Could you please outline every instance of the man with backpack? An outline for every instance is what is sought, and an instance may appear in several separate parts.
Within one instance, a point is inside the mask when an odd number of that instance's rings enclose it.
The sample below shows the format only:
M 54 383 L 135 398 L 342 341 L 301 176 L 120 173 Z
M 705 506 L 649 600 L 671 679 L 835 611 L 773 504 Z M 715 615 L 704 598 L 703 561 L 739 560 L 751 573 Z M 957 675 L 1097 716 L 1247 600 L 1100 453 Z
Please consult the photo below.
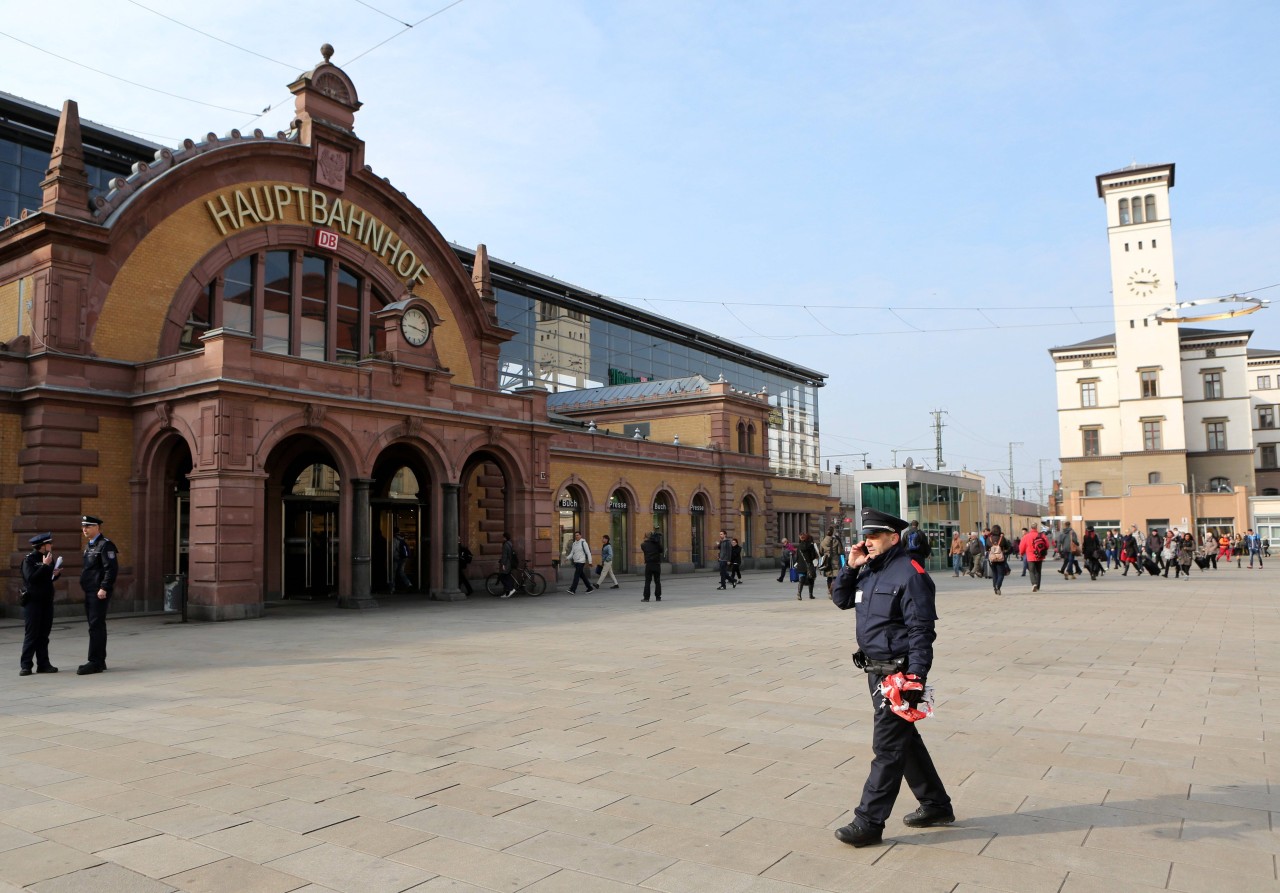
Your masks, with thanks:
M 1037 526 L 1022 537 L 1019 544 L 1019 551 L 1027 565 L 1029 569 L 1033 593 L 1039 591 L 1042 580 L 1042 566 L 1049 550 L 1049 541 Z
M 931 544 L 927 535 L 919 529 L 919 521 L 912 520 L 904 538 L 906 545 L 905 551 L 912 558 L 918 561 L 923 565 L 931 553 Z

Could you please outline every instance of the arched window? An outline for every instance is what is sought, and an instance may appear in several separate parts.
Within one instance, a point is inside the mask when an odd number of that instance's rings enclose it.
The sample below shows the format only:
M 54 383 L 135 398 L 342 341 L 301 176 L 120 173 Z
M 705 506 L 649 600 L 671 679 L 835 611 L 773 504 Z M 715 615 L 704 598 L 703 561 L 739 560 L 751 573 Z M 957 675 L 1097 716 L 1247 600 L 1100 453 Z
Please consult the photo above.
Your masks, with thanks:
M 1145 197 L 1145 217 L 1148 222 L 1155 221 L 1157 218 L 1155 201 L 1155 197 L 1152 193 Z M 1153 245 L 1154 248 L 1154 240 Z
M 1085 483 L 1085 491 L 1084 495 L 1087 497 L 1099 497 L 1103 495 L 1103 484 L 1099 481 L 1089 481 Z
M 1120 225 L 1128 225 L 1130 222 L 1130 217 L 1129 210 L 1130 204 L 1128 198 L 1124 198 L 1119 200 L 1118 206 L 1119 210 L 1119 219 Z
M 1210 479 L 1208 486 L 1209 492 L 1216 493 L 1230 493 L 1232 489 L 1231 484 L 1229 479 L 1225 477 L 1215 477 Z
M 737 426 L 737 452 L 744 453 L 748 452 L 748 441 L 747 428 L 744 422 L 739 422 Z
M 232 262 L 212 280 L 193 306 L 180 338 L 179 351 L 201 349 L 200 335 L 211 328 L 222 328 L 255 335 L 255 346 L 264 351 L 319 361 L 353 364 L 361 358 L 385 349 L 384 336 L 372 315 L 389 303 L 389 298 L 356 270 L 332 257 L 296 250 L 260 251 Z
M 1142 199 L 1135 196 L 1132 202 L 1132 222 L 1136 224 L 1144 222 Z
M 747 429 L 747 448 L 746 452 L 752 455 L 756 455 L 756 430 L 754 424 L 748 424 Z
M 1150 472 L 1148 475 L 1148 484 L 1159 484 L 1161 481 L 1161 476 L 1160 472 Z

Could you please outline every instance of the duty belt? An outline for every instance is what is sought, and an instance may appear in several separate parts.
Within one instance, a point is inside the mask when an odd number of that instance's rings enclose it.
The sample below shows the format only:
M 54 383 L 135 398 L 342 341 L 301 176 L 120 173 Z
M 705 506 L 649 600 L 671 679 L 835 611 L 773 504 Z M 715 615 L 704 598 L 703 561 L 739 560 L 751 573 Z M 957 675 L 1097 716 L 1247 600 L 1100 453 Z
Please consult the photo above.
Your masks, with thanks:
M 853 661 L 856 667 L 871 675 L 886 676 L 901 672 L 907 672 L 908 660 L 906 655 L 883 661 L 869 659 L 860 651 L 853 654 Z

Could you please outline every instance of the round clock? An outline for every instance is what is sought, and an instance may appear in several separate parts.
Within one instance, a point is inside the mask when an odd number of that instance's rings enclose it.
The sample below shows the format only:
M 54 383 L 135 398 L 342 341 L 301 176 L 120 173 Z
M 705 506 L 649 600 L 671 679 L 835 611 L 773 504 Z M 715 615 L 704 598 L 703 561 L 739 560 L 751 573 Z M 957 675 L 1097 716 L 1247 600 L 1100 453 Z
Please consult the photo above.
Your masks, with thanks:
M 430 320 L 422 310 L 416 307 L 412 307 L 403 314 L 400 324 L 402 333 L 406 341 L 412 346 L 417 347 L 422 345 L 429 339 L 431 327 Z
M 1130 291 L 1137 296 L 1146 296 L 1158 289 L 1160 281 L 1154 272 L 1144 267 L 1136 271 L 1130 275 L 1127 283 Z

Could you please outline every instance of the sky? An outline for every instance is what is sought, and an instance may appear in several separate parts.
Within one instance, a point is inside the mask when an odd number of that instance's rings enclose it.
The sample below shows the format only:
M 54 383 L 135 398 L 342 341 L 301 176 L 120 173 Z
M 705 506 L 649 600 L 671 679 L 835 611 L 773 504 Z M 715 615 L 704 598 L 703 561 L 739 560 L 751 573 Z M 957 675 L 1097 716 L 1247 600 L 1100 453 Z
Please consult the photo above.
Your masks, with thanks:
M 1234 294 L 1280 299 L 1280 225 L 1275 167 L 1280 87 L 1273 60 L 1280 5 L 1273 2 L 1021 2 L 872 4 L 818 0 L 460 0 L 223 0 L 215 4 L 177 0 L 66 0 L 52 28 L 44 6 L 0 0 L 1 89 L 50 106 L 75 98 L 82 117 L 170 145 L 211 132 L 287 129 L 293 105 L 286 84 L 321 60 L 319 46 L 329 41 L 365 103 L 355 122 L 371 167 L 412 198 L 447 238 L 710 332 L 829 375 L 819 399 L 823 464 L 936 464 L 932 410 L 943 410 L 943 454 L 948 470 L 974 469 L 1007 494 L 1011 453 L 1015 490 L 1036 499 L 1059 469 L 1054 375 L 1047 349 L 1113 332 L 1105 215 L 1093 178 L 1130 163 L 1177 163 L 1171 202 L 1178 298 L 1184 301 Z M 1280 306 L 1217 327 L 1254 329 L 1254 347 L 1280 348 Z

